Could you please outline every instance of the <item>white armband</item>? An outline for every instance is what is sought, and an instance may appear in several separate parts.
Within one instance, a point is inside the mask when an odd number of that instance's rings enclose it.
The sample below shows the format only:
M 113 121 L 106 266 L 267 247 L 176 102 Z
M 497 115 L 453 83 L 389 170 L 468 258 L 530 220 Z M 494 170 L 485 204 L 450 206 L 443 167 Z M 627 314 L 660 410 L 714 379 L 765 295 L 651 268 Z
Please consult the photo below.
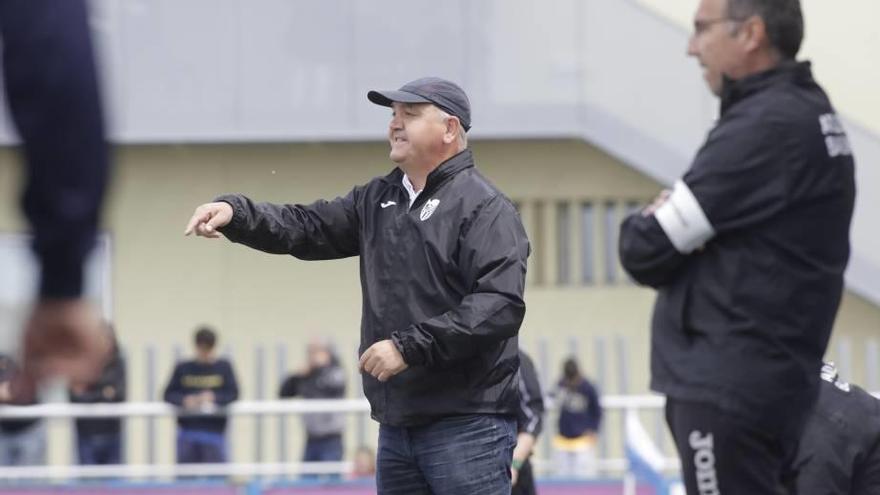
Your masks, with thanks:
M 714 230 L 693 193 L 681 179 L 674 184 L 673 190 L 666 202 L 655 211 L 655 216 L 660 225 L 676 249 L 683 254 L 688 254 L 702 246 L 716 234 Z

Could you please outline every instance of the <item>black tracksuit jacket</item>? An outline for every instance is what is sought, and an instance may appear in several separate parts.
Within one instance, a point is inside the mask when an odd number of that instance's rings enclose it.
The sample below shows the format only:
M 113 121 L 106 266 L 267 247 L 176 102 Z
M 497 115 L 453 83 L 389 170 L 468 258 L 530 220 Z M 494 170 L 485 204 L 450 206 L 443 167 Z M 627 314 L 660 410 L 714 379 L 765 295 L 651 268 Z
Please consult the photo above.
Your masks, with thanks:
M 880 493 L 880 401 L 859 387 L 838 381 L 821 380 L 819 397 L 802 437 L 797 460 L 798 478 L 798 493 L 814 495 L 872 495 Z
M 849 230 L 855 198 L 854 163 L 844 132 L 825 93 L 813 79 L 809 63 L 784 62 L 777 68 L 736 81 L 725 81 L 720 118 L 681 181 L 677 183 L 665 214 L 667 225 L 661 227 L 662 213 L 629 215 L 621 227 L 619 251 L 623 265 L 635 280 L 658 289 L 652 324 L 651 388 L 676 399 L 706 402 L 743 417 L 772 423 L 785 420 L 786 414 L 807 410 L 817 395 L 820 368 L 844 286 L 843 274 L 849 257 Z M 680 232 L 691 232 L 701 221 L 695 210 L 700 210 L 711 229 L 688 246 Z
M 304 260 L 336 259 L 359 255 L 363 299 L 360 353 L 379 340 L 392 339 L 410 367 L 383 384 L 368 374 L 363 375 L 364 392 L 370 403 L 374 420 L 393 426 L 416 426 L 450 415 L 481 413 L 515 415 L 518 401 L 518 353 L 517 334 L 525 312 L 523 294 L 529 243 L 514 205 L 474 168 L 472 152 L 467 149 L 444 162 L 428 176 L 424 189 L 410 208 L 400 169 L 357 187 L 343 197 L 306 205 L 255 204 L 241 195 L 220 196 L 235 210 L 231 223 L 219 230 L 231 240 L 269 253 L 288 254 Z

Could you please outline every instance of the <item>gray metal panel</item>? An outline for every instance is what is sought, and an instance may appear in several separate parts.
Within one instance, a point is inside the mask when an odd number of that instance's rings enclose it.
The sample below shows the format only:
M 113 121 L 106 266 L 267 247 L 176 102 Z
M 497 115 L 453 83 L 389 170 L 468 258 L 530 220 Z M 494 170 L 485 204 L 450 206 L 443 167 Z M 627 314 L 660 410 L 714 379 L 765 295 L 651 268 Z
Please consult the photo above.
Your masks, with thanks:
M 353 68 L 352 85 L 345 91 L 354 95 L 352 108 L 355 126 L 368 130 L 374 129 L 384 135 L 391 111 L 367 103 L 366 93 L 369 89 L 396 89 L 404 83 L 423 76 L 434 75 L 457 81 L 463 81 L 466 70 L 464 55 L 466 50 L 464 37 L 462 0 L 439 3 L 434 0 L 387 0 L 382 2 L 352 1 L 354 16 L 353 28 L 354 44 L 351 63 Z
M 120 123 L 124 132 L 143 136 L 213 136 L 235 128 L 239 94 L 238 81 L 241 69 L 239 65 L 239 2 L 235 0 L 136 0 L 125 4 L 118 19 L 125 57 L 119 61 L 125 82 L 125 120 Z
M 238 99 L 240 129 L 254 135 L 284 133 L 292 135 L 313 133 L 320 130 L 332 131 L 350 120 L 355 97 L 352 82 L 356 70 L 352 65 L 352 51 L 354 43 L 352 6 L 349 0 L 324 0 L 317 2 L 262 0 L 254 4 L 240 2 L 239 51 L 235 60 L 238 66 L 236 76 L 240 81 Z

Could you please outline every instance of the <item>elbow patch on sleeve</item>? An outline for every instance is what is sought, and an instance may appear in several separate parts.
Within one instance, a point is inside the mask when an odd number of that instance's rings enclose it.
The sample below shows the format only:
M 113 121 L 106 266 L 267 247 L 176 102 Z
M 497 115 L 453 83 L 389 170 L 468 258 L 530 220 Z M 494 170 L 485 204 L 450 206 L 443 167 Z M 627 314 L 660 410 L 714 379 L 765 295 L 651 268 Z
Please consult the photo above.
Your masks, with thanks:
M 681 254 L 689 254 L 704 244 L 714 236 L 715 232 L 703 210 L 693 193 L 683 181 L 679 180 L 675 183 L 672 193 L 664 204 L 656 210 L 655 217 L 663 230 L 674 246 Z

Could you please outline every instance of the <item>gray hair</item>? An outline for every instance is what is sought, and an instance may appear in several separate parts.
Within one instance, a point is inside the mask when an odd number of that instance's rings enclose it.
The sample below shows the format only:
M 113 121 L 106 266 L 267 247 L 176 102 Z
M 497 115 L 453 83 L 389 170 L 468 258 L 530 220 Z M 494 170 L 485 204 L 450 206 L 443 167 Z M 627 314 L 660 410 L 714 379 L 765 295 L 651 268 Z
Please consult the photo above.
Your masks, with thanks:
M 794 59 L 800 48 L 804 34 L 804 24 L 800 0 L 728 0 L 728 18 L 739 20 L 744 20 L 752 16 L 758 16 L 764 21 L 768 38 L 772 47 L 785 59 Z
M 459 121 L 459 131 L 460 151 L 466 149 L 468 146 L 468 139 L 466 131 Z M 436 109 L 441 119 L 445 119 L 455 117 L 440 108 L 435 106 Z

